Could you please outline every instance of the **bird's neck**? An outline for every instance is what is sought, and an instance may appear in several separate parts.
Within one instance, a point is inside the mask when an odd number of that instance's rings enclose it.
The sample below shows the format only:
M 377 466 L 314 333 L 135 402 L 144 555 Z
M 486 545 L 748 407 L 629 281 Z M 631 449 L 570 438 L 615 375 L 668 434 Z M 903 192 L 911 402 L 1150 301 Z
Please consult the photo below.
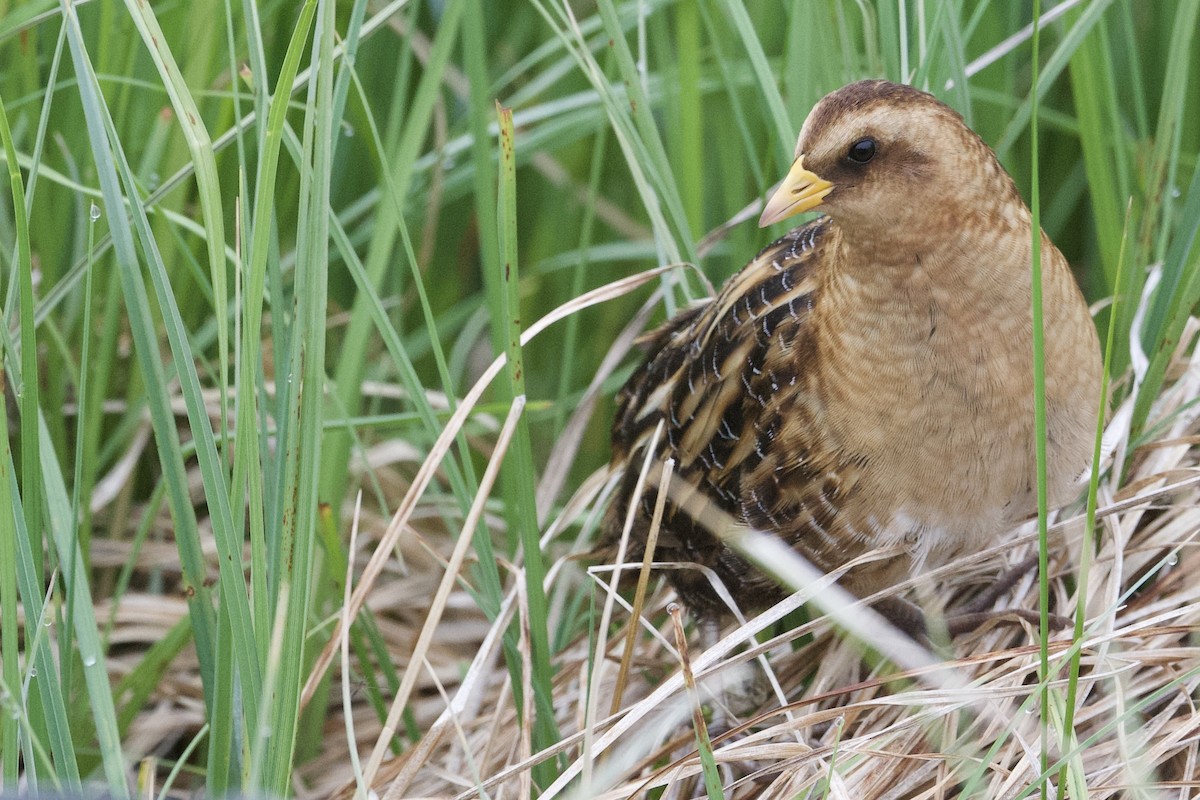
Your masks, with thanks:
M 832 268 L 823 275 L 822 295 L 830 310 L 838 313 L 873 312 L 883 305 L 896 314 L 896 301 L 963 307 L 977 306 L 982 314 L 1008 314 L 1016 308 L 1028 309 L 1030 284 L 1029 257 L 1031 234 L 1029 213 L 1023 205 L 1005 204 L 936 221 L 915 213 L 907 225 L 865 226 L 847 232 L 834 225 Z M 1047 256 L 1054 249 L 1046 239 L 1042 250 Z
M 815 314 L 827 317 L 813 325 L 821 334 L 820 380 L 829 385 L 868 386 L 884 382 L 894 386 L 896 392 L 922 393 L 937 389 L 956 392 L 964 352 L 968 361 L 996 365 L 1029 359 L 1031 318 L 1028 225 L 1011 228 L 993 224 L 990 228 L 982 226 L 947 227 L 941 236 L 923 237 L 919 242 L 904 234 L 884 244 L 836 230 L 832 244 L 835 254 L 822 277 Z M 1048 268 L 1061 258 L 1047 240 L 1043 251 Z

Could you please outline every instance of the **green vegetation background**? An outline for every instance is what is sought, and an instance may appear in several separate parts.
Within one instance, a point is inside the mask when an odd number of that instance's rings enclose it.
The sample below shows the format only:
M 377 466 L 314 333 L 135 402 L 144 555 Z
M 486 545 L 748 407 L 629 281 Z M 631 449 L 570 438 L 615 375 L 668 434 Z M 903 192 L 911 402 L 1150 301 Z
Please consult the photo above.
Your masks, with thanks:
M 1029 197 L 1029 111 L 1039 103 L 1042 224 L 1076 268 L 1089 300 L 1138 296 L 1153 265 L 1159 288 L 1141 328 L 1133 328 L 1133 302 L 1121 306 L 1113 373 L 1126 370 L 1131 332 L 1151 359 L 1137 404 L 1139 428 L 1200 290 L 1194 241 L 1200 221 L 1200 60 L 1193 40 L 1200 3 L 1190 0 L 1065 2 L 1043 30 L 1040 97 L 1030 97 L 1029 3 L 901 0 L 653 0 L 588 2 L 453 0 L 397 2 L 26 2 L 0 4 L 0 102 L 11 191 L 0 192 L 0 263 L 7 418 L 0 458 L 0 520 L 0 776 L 11 787 L 20 772 L 48 786 L 98 779 L 126 792 L 122 737 L 175 656 L 194 643 L 202 668 L 207 723 L 177 756 L 216 792 L 230 788 L 286 793 L 295 763 L 320 748 L 321 725 L 302 725 L 298 694 L 340 604 L 353 492 L 388 516 L 400 496 L 359 468 L 365 447 L 396 439 L 426 454 L 455 406 L 497 352 L 517 356 L 512 334 L 583 292 L 662 264 L 692 262 L 716 286 L 781 230 L 759 231 L 750 220 L 731 226 L 701 261 L 700 241 L 765 193 L 786 170 L 801 121 L 819 96 L 855 78 L 881 76 L 925 86 L 956 107 L 993 147 Z M 513 394 L 529 397 L 495 496 L 507 525 L 478 530 L 473 594 L 490 617 L 512 576 L 494 565 L 537 540 L 533 486 L 611 344 L 651 291 L 649 287 L 574 314 L 532 342 L 471 417 L 424 501 L 452 531 L 460 527 Z M 190 615 L 118 680 L 103 669 L 113 623 L 98 611 L 131 587 L 188 599 Z M 551 653 L 589 624 L 581 613 L 549 632 L 535 557 L 528 566 L 541 745 L 555 738 L 547 704 Z M 601 400 L 556 503 L 606 460 L 611 399 L 632 362 L 604 381 Z M 398 683 L 369 621 L 356 626 L 356 660 L 380 710 Z M 137 550 L 166 512 L 181 570 L 136 568 Z M 674 271 L 655 319 L 707 291 L 692 271 Z M 503 179 L 496 101 L 513 109 L 515 178 Z M 121 563 L 96 559 L 103 540 L 123 542 Z M 1128 235 L 1123 285 L 1116 286 L 1122 237 Z M 100 490 L 108 502 L 94 513 L 89 500 Z M 122 477 L 111 497 L 101 478 Z M 322 720 L 324 693 L 309 713 Z

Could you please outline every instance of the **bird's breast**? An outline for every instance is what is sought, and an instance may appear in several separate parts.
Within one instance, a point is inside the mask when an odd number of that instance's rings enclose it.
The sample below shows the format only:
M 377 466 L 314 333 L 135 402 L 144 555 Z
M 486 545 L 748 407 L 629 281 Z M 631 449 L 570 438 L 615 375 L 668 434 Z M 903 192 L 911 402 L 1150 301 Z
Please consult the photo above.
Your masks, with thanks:
M 1030 511 L 1033 500 L 1034 453 L 1029 335 L 1021 314 L 947 307 L 930 294 L 914 296 L 893 295 L 860 310 L 841 310 L 839 323 L 821 327 L 819 384 L 827 427 L 838 448 L 865 464 L 853 501 L 859 514 L 873 520 L 879 545 L 906 545 L 916 565 L 939 562 L 1008 528 Z

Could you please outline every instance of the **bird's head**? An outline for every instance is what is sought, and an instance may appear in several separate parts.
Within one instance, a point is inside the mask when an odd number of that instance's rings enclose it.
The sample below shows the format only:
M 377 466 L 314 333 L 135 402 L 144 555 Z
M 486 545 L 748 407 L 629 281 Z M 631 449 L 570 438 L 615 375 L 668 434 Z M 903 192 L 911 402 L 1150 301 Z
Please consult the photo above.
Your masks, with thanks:
M 765 226 L 818 206 L 846 231 L 868 239 L 875 230 L 893 237 L 900 231 L 918 232 L 914 227 L 960 225 L 968 215 L 1012 201 L 1024 207 L 1014 186 L 988 146 L 964 122 L 961 115 L 926 92 L 881 80 L 855 82 L 824 97 L 812 110 L 802 128 L 792 169 L 764 208 L 759 224 Z

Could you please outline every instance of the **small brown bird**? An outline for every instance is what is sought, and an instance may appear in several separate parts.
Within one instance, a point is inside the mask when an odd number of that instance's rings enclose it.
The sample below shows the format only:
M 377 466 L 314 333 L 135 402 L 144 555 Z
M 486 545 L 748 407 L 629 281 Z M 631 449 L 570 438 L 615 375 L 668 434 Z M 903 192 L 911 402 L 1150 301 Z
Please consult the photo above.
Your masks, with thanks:
M 655 500 L 655 480 L 635 497 L 637 478 L 656 428 L 663 423 L 652 464 L 675 458 L 678 479 L 741 523 L 779 536 L 819 568 L 830 572 L 875 548 L 897 546 L 903 555 L 853 567 L 840 583 L 862 597 L 982 547 L 1036 511 L 1031 292 L 1031 214 L 992 150 L 948 107 L 926 92 L 880 80 L 867 80 L 837 90 L 817 103 L 801 130 L 794 165 L 761 214 L 761 227 L 819 206 L 828 215 L 795 229 L 761 251 L 715 298 L 684 311 L 647 338 L 649 356 L 621 392 L 612 435 L 614 468 L 624 472 L 603 526 L 609 542 L 620 538 L 630 504 L 637 504 L 630 538 L 635 551 L 645 544 Z M 1067 262 L 1042 233 L 1049 502 L 1056 506 L 1071 500 L 1090 461 L 1100 387 L 1101 363 L 1095 328 Z M 742 608 L 760 609 L 786 596 L 782 589 L 720 542 L 705 525 L 668 501 L 654 560 L 692 562 L 712 569 Z M 668 576 L 683 601 L 710 624 L 725 610 L 704 570 L 676 569 Z M 914 634 L 924 631 L 924 617 L 913 605 L 901 602 L 880 610 Z

